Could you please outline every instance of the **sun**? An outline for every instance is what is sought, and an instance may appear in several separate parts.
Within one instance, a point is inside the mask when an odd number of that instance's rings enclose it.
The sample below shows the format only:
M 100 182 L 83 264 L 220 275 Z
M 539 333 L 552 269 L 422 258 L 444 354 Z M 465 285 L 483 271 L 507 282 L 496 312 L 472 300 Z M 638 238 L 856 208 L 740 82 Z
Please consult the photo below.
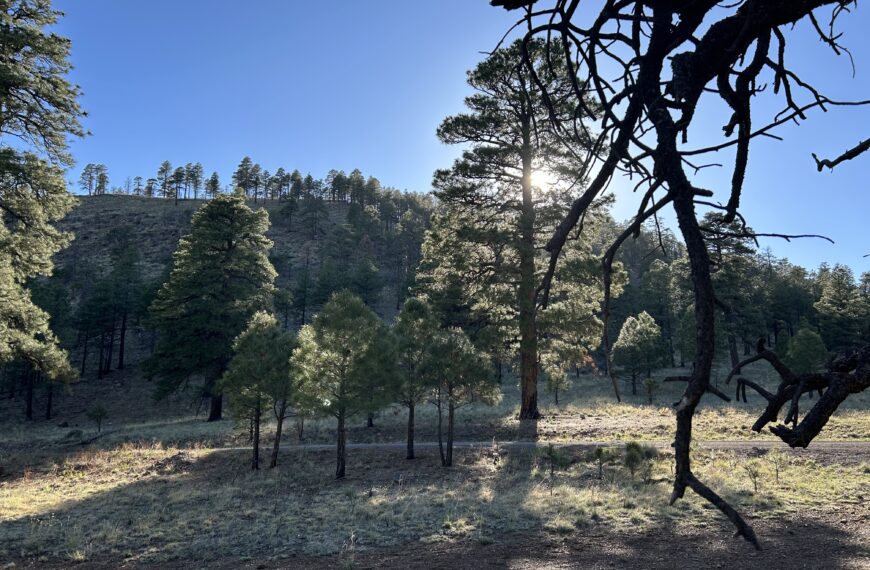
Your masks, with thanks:
M 548 189 L 556 183 L 556 178 L 550 171 L 536 169 L 532 171 L 531 178 L 531 183 L 533 187 L 540 189 Z

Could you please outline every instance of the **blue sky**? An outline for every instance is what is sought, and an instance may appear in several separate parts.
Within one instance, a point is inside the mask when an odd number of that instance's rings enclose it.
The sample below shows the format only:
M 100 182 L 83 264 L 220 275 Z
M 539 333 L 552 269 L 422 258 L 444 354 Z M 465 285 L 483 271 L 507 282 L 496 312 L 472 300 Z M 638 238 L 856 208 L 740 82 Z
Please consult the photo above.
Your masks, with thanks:
M 153 176 L 163 159 L 176 164 L 199 161 L 226 181 L 237 163 L 246 153 L 272 172 L 280 166 L 323 177 L 329 169 L 359 169 L 390 186 L 427 192 L 434 169 L 448 165 L 459 150 L 440 145 L 434 131 L 443 118 L 462 109 L 466 71 L 482 58 L 511 24 L 514 16 L 488 6 L 487 0 L 440 0 L 432 3 L 409 0 L 260 0 L 243 3 L 220 0 L 154 0 L 147 2 L 108 0 L 55 0 L 55 7 L 66 13 L 56 30 L 72 39 L 73 80 L 82 87 L 90 137 L 72 144 L 79 167 L 93 161 L 107 164 L 113 184 L 121 185 L 126 176 Z M 849 263 L 858 273 L 870 269 L 870 235 L 869 156 L 841 165 L 832 173 L 817 174 L 809 152 L 832 157 L 870 135 L 870 109 L 833 110 L 826 114 L 816 112 L 804 126 L 784 128 L 785 142 L 762 140 L 753 149 L 742 211 L 758 231 L 827 234 L 837 245 L 814 240 L 764 242 L 779 255 L 813 268 L 823 261 Z M 870 43 L 865 32 L 868 20 L 863 7 L 843 21 L 844 43 L 852 49 L 858 70 L 854 79 L 847 59 L 835 57 L 803 28 L 795 29 L 790 54 L 796 68 L 834 97 L 870 98 Z M 702 108 L 699 133 L 717 133 L 727 119 L 722 108 Z M 711 168 L 699 180 L 708 187 L 725 188 L 731 172 Z M 616 215 L 622 218 L 631 214 L 630 199 L 618 199 Z M 629 186 L 618 179 L 612 187 L 620 198 Z M 715 159 L 727 163 L 727 152 Z

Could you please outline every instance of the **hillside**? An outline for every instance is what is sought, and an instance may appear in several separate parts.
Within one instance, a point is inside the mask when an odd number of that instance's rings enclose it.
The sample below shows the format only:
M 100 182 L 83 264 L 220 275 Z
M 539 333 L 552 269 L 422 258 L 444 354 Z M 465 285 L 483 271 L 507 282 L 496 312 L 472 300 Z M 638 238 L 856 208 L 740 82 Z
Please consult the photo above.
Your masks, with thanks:
M 72 232 L 75 237 L 71 245 L 55 257 L 56 266 L 73 275 L 84 265 L 92 265 L 102 272 L 110 265 L 109 252 L 121 233 L 128 233 L 132 243 L 138 244 L 144 273 L 148 277 L 156 277 L 170 261 L 180 238 L 189 231 L 192 214 L 204 204 L 205 200 L 187 200 L 174 204 L 172 200 L 166 200 L 125 195 L 79 196 L 79 205 L 58 225 L 61 229 Z M 274 242 L 271 258 L 279 274 L 278 286 L 287 287 L 305 265 L 305 252 L 314 268 L 314 278 L 324 258 L 324 247 L 336 233 L 338 227 L 345 223 L 350 206 L 344 202 L 324 202 L 326 217 L 319 221 L 317 232 L 309 232 L 299 220 L 293 219 L 289 227 L 280 217 L 279 211 L 285 203 L 271 200 L 264 203 L 248 202 L 253 209 L 264 208 L 269 212 L 272 223 L 268 235 Z M 386 271 L 385 240 L 372 239 L 372 252 L 385 284 L 375 309 L 383 316 L 388 317 L 394 313 L 397 284 L 394 273 Z M 347 251 L 348 257 L 353 258 L 351 251 Z

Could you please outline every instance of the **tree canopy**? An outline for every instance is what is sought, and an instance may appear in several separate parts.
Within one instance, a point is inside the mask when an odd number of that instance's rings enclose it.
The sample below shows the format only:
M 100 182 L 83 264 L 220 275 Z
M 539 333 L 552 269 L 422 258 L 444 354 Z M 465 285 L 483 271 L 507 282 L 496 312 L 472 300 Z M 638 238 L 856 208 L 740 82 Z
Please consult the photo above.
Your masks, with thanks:
M 19 359 L 38 369 L 51 379 L 69 379 L 74 376 L 67 358 L 50 326 L 48 314 L 33 303 L 27 285 L 29 279 L 51 275 L 53 267 L 52 256 L 68 244 L 72 236 L 56 229 L 54 223 L 63 218 L 75 204 L 75 199 L 67 192 L 63 168 L 73 163 L 68 151 L 68 137 L 85 135 L 79 121 L 83 114 L 78 102 L 80 90 L 68 81 L 70 41 L 48 30 L 56 23 L 59 13 L 51 8 L 49 2 L 34 0 L 14 0 L 5 3 L 0 14 L 0 72 L 3 78 L 0 100 L 0 210 L 0 299 L 0 362 Z
M 201 207 L 193 216 L 191 234 L 182 238 L 174 255 L 168 281 L 162 286 L 151 306 L 151 317 L 160 337 L 155 353 L 148 361 L 148 371 L 159 379 L 157 396 L 164 396 L 177 389 L 196 374 L 204 377 L 204 395 L 210 397 L 212 404 L 209 419 L 216 420 L 221 418 L 221 397 L 214 384 L 224 373 L 232 355 L 232 343 L 254 313 L 271 307 L 276 273 L 267 256 L 272 243 L 265 235 L 269 225 L 268 213 L 264 210 L 252 211 L 238 195 L 221 195 Z

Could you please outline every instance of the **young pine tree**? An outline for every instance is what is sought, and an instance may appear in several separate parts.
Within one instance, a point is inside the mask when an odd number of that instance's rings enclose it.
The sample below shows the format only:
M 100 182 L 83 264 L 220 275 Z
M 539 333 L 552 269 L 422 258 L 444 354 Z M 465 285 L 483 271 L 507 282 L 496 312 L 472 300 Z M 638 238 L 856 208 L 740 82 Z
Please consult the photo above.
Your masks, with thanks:
M 268 258 L 272 242 L 264 236 L 270 224 L 266 210 L 253 211 L 245 205 L 241 195 L 220 195 L 200 208 L 193 216 L 191 233 L 181 239 L 178 250 L 174 254 L 169 279 L 161 288 L 151 306 L 152 323 L 160 335 L 155 352 L 147 362 L 146 371 L 159 379 L 157 397 L 165 396 L 181 387 L 196 374 L 203 376 L 203 395 L 212 400 L 208 421 L 221 420 L 222 395 L 215 385 L 225 372 L 232 355 L 232 343 L 254 313 L 271 307 L 276 273 Z
M 448 329 L 440 332 L 430 340 L 431 345 L 422 368 L 423 374 L 434 391 L 435 397 L 434 401 L 438 414 L 438 442 L 442 465 L 447 467 L 452 466 L 455 417 L 456 408 L 471 401 L 473 395 L 476 401 L 491 404 L 498 400 L 500 393 L 489 358 L 472 344 L 464 332 L 458 329 Z M 445 433 L 443 416 L 446 410 L 447 424 Z
M 303 326 L 299 334 L 299 344 L 293 356 L 293 365 L 300 377 L 300 389 L 309 406 L 320 414 L 334 417 L 337 422 L 337 450 L 336 479 L 344 478 L 346 470 L 346 421 L 359 413 L 371 412 L 394 400 L 396 390 L 395 351 L 389 330 L 373 311 L 366 306 L 360 298 L 347 291 L 341 291 L 334 294 L 310 324 Z
M 637 396 L 637 374 L 646 372 L 647 377 L 651 377 L 651 371 L 664 365 L 667 359 L 666 347 L 662 341 L 660 328 L 652 317 L 644 311 L 636 317 L 631 316 L 624 322 L 613 348 L 613 362 L 631 374 L 632 384 L 632 394 Z
M 414 446 L 415 412 L 416 407 L 430 391 L 424 375 L 424 368 L 427 359 L 432 358 L 431 352 L 435 347 L 432 341 L 439 333 L 439 323 L 427 303 L 417 298 L 411 298 L 406 301 L 396 319 L 393 330 L 396 342 L 398 369 L 400 378 L 399 401 L 408 408 L 407 443 L 407 459 L 415 459 Z
M 293 399 L 293 384 L 290 366 L 290 357 L 296 340 L 290 332 L 282 332 L 275 316 L 260 310 L 251 319 L 247 327 L 233 342 L 234 356 L 218 385 L 218 389 L 228 398 L 228 406 L 236 420 L 249 419 L 253 421 L 253 441 L 252 470 L 259 470 L 259 451 L 261 418 L 265 408 L 272 406 L 277 422 L 270 467 L 276 467 L 280 445 L 283 423 Z
M 800 328 L 795 336 L 789 339 L 783 358 L 784 363 L 789 366 L 794 373 L 799 374 L 818 372 L 823 368 L 827 357 L 827 352 L 824 342 L 819 334 L 807 328 Z

